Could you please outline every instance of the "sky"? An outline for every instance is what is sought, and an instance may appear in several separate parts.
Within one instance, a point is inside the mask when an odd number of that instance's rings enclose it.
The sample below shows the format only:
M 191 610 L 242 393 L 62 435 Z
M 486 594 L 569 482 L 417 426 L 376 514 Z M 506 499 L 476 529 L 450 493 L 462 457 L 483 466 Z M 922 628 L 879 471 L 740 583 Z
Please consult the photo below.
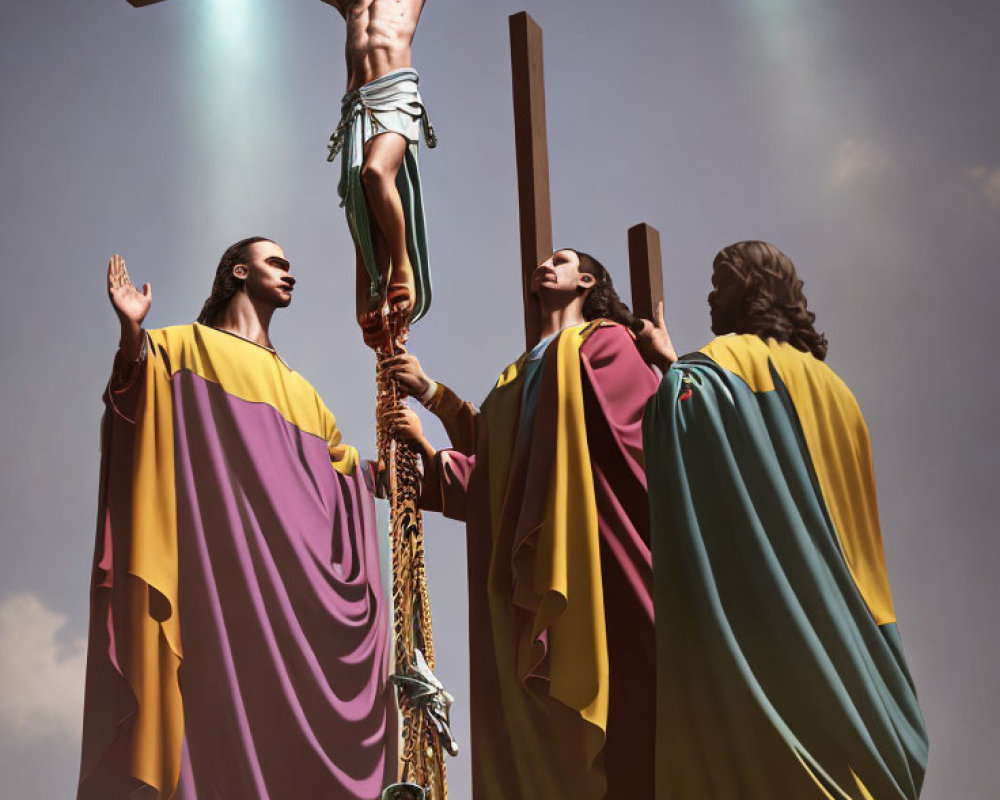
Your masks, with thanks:
M 828 362 L 855 392 L 870 426 L 888 568 L 904 643 L 930 733 L 931 752 L 924 799 L 985 800 L 996 796 L 996 721 L 1000 705 L 997 621 L 1000 511 L 995 308 L 1000 286 L 1000 4 L 985 1 L 860 3 L 847 0 L 615 0 L 538 0 L 534 3 L 430 0 L 417 33 L 413 58 L 441 145 L 421 155 L 435 294 L 431 314 L 414 328 L 411 345 L 429 373 L 477 403 L 523 346 L 507 15 L 526 8 L 543 28 L 555 246 L 585 249 L 604 261 L 628 299 L 626 229 L 643 220 L 662 232 L 667 322 L 679 350 L 695 350 L 710 338 L 707 303 L 712 257 L 722 246 L 749 237 L 773 241 L 794 260 L 830 347 Z M 374 449 L 374 362 L 353 321 L 353 249 L 336 195 L 337 167 L 324 161 L 345 81 L 342 19 L 321 0 L 172 0 L 137 11 L 121 0 L 5 2 L 0 44 L 0 232 L 5 290 L 0 293 L 0 408 L 0 795 L 11 800 L 61 800 L 72 795 L 78 766 L 88 594 L 98 487 L 100 399 L 116 346 L 117 325 L 104 290 L 108 255 L 122 252 L 137 283 L 153 284 L 149 328 L 190 322 L 206 298 L 221 251 L 245 235 L 265 235 L 284 245 L 298 279 L 294 304 L 276 317 L 271 334 L 282 356 L 317 387 L 350 442 L 369 455 Z M 453 713 L 459 739 L 468 744 L 468 673 L 465 552 L 462 526 L 428 515 L 425 524 L 439 676 L 458 699 Z M 469 797 L 469 761 L 461 756 L 449 765 L 453 798 Z M 447 443 L 439 424 L 425 421 L 435 445 Z

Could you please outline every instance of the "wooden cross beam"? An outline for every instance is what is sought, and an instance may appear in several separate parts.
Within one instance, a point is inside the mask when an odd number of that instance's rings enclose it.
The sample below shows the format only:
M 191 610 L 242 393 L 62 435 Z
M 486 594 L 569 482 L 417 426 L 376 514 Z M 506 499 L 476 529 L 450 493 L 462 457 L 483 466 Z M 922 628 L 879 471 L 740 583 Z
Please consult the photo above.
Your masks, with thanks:
M 663 299 L 663 285 L 661 252 L 659 231 L 644 222 L 628 228 L 628 243 L 632 301 L 632 312 L 634 316 L 652 320 L 657 306 Z
M 545 103 L 542 30 L 526 12 L 520 12 L 509 17 L 511 52 L 514 115 L 520 222 L 520 250 L 526 345 L 531 348 L 539 340 L 538 315 L 530 290 L 531 275 L 535 267 L 552 253 L 552 233 Z
M 533 269 L 552 253 L 552 234 L 545 101 L 542 30 L 525 11 L 510 16 L 511 60 L 519 205 L 521 269 L 526 347 L 532 347 L 539 339 L 537 306 L 530 292 L 530 282 Z M 657 304 L 664 297 L 659 234 L 652 226 L 642 223 L 629 228 L 628 239 L 633 311 L 636 316 L 652 319 Z

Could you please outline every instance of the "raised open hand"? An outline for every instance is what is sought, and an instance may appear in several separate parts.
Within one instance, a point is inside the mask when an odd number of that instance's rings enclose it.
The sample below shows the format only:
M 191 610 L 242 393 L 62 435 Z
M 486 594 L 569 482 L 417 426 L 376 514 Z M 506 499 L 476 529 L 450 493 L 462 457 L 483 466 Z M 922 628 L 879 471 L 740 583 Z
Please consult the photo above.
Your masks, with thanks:
M 130 280 L 124 259 L 120 255 L 116 254 L 110 258 L 107 276 L 108 293 L 113 307 L 123 326 L 130 324 L 139 329 L 151 305 L 151 288 L 149 283 L 144 284 L 142 291 L 138 290 Z

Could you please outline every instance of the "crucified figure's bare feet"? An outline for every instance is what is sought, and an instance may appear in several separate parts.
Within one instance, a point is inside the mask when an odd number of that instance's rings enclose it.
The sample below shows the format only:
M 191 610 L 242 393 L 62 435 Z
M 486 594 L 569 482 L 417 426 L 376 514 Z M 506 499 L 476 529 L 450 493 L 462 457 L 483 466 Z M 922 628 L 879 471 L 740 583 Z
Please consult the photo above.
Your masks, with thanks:
M 385 313 L 385 295 L 372 295 L 370 291 L 371 282 L 362 256 L 359 251 L 356 255 L 356 317 L 362 332 L 363 340 L 366 345 L 375 350 L 386 349 L 389 341 Z
M 387 293 L 388 316 L 397 322 L 395 324 L 402 326 L 404 321 L 408 323 L 412 315 L 415 292 L 415 285 L 413 273 L 408 260 L 404 265 L 393 265 Z

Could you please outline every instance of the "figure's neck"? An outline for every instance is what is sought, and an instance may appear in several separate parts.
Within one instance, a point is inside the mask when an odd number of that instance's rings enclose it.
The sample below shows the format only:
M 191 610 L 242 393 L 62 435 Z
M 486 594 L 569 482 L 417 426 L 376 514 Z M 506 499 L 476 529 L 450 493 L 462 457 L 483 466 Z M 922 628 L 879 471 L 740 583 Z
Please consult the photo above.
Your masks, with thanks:
M 541 297 L 539 302 L 540 310 L 540 335 L 543 339 L 571 326 L 582 324 L 585 320 L 583 313 L 583 298 L 575 297 L 568 302 L 562 303 L 556 298 L 549 298 Z
M 274 309 L 272 306 L 266 306 L 251 299 L 243 290 L 235 295 L 222 313 L 216 320 L 213 327 L 232 333 L 240 337 L 265 347 L 273 349 L 269 336 L 269 326 Z

